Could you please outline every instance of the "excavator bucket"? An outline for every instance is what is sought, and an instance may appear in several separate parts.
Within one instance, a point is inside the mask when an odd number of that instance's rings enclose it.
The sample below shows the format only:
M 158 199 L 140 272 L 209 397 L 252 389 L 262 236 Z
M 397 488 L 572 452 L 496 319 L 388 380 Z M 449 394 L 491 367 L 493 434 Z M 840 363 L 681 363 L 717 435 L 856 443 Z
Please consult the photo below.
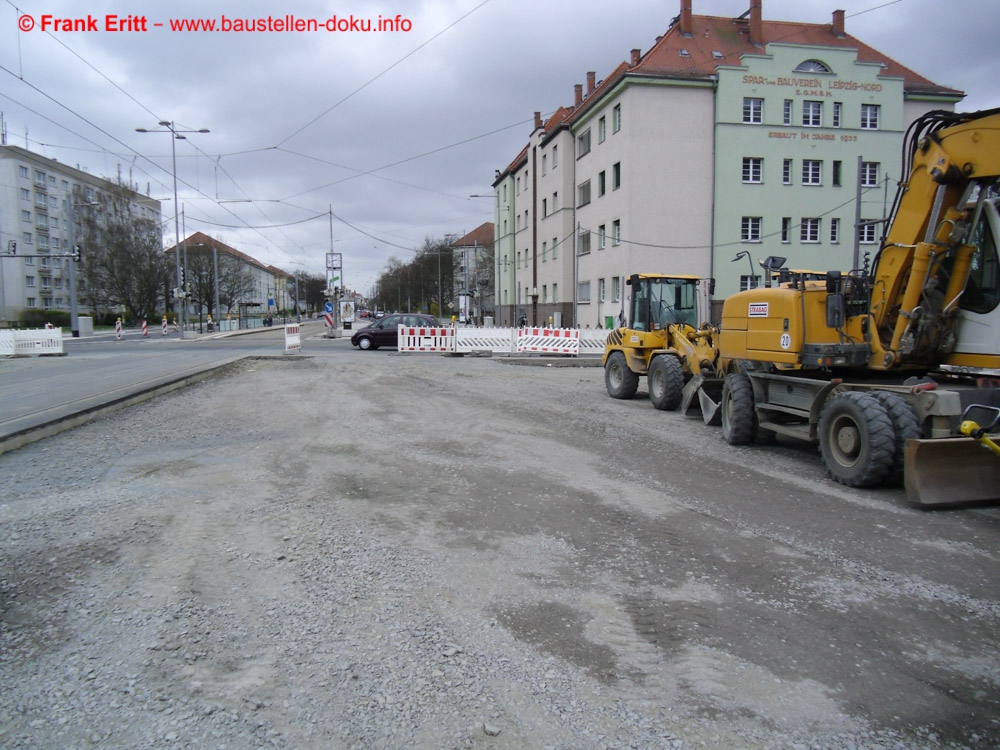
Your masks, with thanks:
M 1000 500 L 1000 458 L 971 436 L 950 438 L 908 440 L 905 447 L 904 482 L 908 501 L 913 505 L 928 508 L 986 503 Z
M 682 392 L 681 412 L 686 416 L 695 417 L 700 415 L 706 425 L 719 425 L 721 421 L 720 405 L 723 380 L 719 378 L 708 378 L 698 373 L 688 381 Z

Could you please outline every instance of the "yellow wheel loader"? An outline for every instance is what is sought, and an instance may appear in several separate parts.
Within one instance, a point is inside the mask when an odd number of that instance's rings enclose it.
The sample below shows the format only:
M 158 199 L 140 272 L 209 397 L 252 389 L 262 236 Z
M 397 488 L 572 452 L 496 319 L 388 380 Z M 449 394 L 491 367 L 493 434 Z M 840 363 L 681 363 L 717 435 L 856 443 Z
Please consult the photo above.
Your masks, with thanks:
M 636 395 L 641 377 L 646 376 L 650 401 L 656 409 L 676 410 L 684 399 L 685 384 L 695 375 L 715 375 L 718 356 L 714 343 L 715 328 L 701 321 L 707 320 L 711 283 L 696 276 L 644 274 L 632 274 L 625 282 L 631 289 L 630 315 L 626 326 L 613 330 L 608 336 L 602 362 L 604 366 L 606 387 L 611 398 L 630 399 Z
M 744 291 L 725 299 L 717 343 L 721 379 L 705 380 L 698 397 L 717 403 L 725 439 L 731 444 L 768 441 L 779 435 L 816 442 L 831 478 L 848 486 L 869 487 L 902 480 L 912 504 L 928 507 L 1000 500 L 1000 456 L 989 450 L 997 421 L 962 429 L 970 408 L 1000 408 L 1000 212 L 1000 109 L 970 114 L 932 112 L 914 122 L 907 135 L 901 182 L 886 235 L 871 266 L 849 272 L 829 271 L 822 282 L 789 273 L 775 286 Z M 769 271 L 782 263 L 764 261 Z

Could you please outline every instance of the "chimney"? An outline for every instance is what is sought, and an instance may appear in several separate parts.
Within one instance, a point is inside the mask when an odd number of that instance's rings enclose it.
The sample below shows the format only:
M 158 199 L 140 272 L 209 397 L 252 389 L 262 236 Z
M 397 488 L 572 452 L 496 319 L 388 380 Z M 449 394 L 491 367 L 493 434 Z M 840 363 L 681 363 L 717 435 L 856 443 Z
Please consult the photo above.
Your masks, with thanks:
M 540 112 L 536 111 L 534 114 L 534 126 L 536 130 L 542 128 L 542 121 Z
M 764 44 L 763 33 L 762 10 L 762 0 L 751 0 L 750 15 L 750 42 L 755 46 L 761 46 Z
M 641 49 L 631 49 L 631 67 L 635 67 L 639 64 L 641 56 Z
M 596 86 L 596 72 L 587 72 L 587 97 L 594 93 Z
M 680 29 L 681 33 L 685 36 L 691 36 L 693 27 L 692 20 L 692 0 L 681 0 Z
M 846 36 L 845 27 L 845 10 L 835 10 L 833 13 L 833 32 L 835 36 L 842 38 Z
M 583 94 L 582 92 L 583 88 L 581 84 L 577 84 L 574 86 L 575 96 L 575 106 L 578 107 L 582 105 L 583 99 Z

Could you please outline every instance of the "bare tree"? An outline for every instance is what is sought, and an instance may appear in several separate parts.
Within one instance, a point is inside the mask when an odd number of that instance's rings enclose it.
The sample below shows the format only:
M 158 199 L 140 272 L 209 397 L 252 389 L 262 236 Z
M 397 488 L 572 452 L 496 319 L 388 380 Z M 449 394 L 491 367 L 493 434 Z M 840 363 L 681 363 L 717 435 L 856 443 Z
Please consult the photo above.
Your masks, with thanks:
M 113 189 L 101 195 L 101 206 L 88 208 L 85 222 L 92 231 L 91 240 L 87 243 L 84 263 L 85 299 L 93 309 L 99 310 L 121 305 L 136 319 L 152 317 L 157 311 L 161 297 L 161 291 L 166 287 L 169 270 L 167 260 L 162 251 L 162 241 L 159 225 L 153 221 L 135 215 L 131 190 L 119 181 Z

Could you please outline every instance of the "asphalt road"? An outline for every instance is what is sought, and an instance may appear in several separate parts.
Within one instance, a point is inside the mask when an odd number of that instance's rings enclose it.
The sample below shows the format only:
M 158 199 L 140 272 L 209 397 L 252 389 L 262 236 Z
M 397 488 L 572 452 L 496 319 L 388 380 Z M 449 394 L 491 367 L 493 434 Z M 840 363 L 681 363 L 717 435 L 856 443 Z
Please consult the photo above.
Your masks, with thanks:
M 137 330 L 126 330 L 120 339 L 113 332 L 85 338 L 64 338 L 65 357 L 24 357 L 0 360 L 0 453 L 78 424 L 110 408 L 118 408 L 190 383 L 231 362 L 247 356 L 268 356 L 284 353 L 284 327 L 274 327 L 218 335 L 187 333 L 182 341 L 178 333 L 170 332 L 166 337 L 158 330 L 151 330 L 146 338 Z M 305 320 L 302 325 L 302 337 L 312 339 L 313 355 L 350 344 L 344 339 L 325 339 L 325 328 L 320 320 Z

